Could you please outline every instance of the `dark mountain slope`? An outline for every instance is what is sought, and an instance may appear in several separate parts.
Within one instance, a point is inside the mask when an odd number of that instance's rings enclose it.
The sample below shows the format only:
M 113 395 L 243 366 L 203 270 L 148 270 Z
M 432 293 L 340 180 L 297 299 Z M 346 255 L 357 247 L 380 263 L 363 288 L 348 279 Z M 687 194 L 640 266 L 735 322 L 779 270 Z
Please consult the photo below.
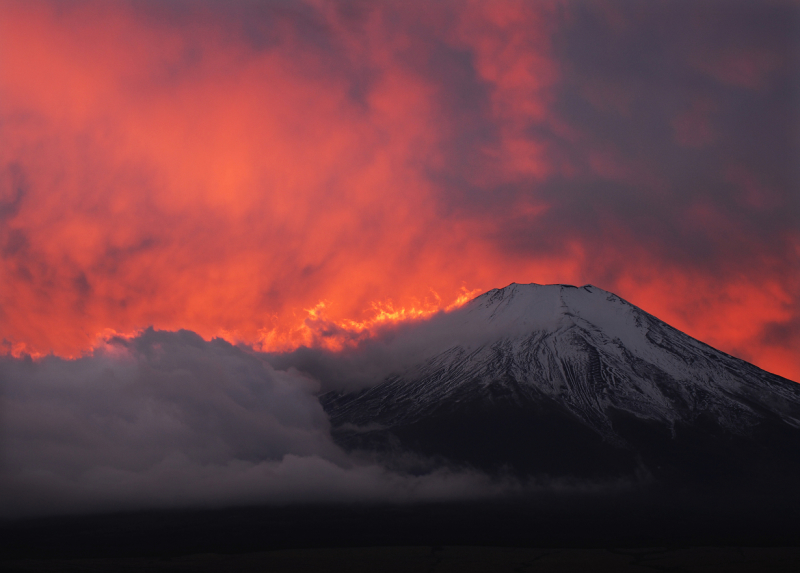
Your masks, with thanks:
M 436 339 L 452 342 L 433 344 L 416 365 L 365 390 L 321 396 L 338 442 L 349 450 L 367 450 L 387 460 L 406 452 L 490 471 L 552 479 L 649 480 L 679 488 L 684 486 L 737 487 L 752 485 L 793 489 L 800 466 L 800 385 L 707 346 L 610 293 L 592 286 L 512 285 L 483 294 L 445 318 Z

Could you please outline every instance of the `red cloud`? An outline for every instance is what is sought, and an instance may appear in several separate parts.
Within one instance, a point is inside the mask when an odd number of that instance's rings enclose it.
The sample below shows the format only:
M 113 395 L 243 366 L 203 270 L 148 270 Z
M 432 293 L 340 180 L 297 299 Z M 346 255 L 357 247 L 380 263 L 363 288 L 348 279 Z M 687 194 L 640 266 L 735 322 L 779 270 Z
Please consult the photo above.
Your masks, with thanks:
M 21 166 L 26 180 L 22 207 L 11 222 L 7 240 L 24 236 L 24 245 L 7 262 L 9 288 L 4 290 L 4 337 L 35 350 L 73 354 L 88 345 L 106 327 L 124 331 L 152 323 L 165 328 L 189 327 L 209 336 L 225 331 L 250 342 L 260 338 L 265 329 L 290 330 L 303 321 L 306 309 L 326 299 L 333 317 L 361 319 L 370 314 L 371 303 L 391 300 L 401 307 L 426 298 L 432 288 L 451 304 L 464 284 L 487 280 L 485 271 L 462 272 L 447 253 L 486 258 L 486 247 L 467 244 L 471 230 L 465 225 L 440 224 L 425 171 L 441 163 L 442 140 L 449 130 L 434 83 L 402 62 L 405 53 L 421 49 L 404 31 L 386 34 L 379 14 L 345 41 L 374 76 L 364 102 L 350 98 L 351 81 L 342 70 L 332 69 L 322 53 L 299 42 L 292 27 L 275 31 L 280 49 L 259 52 L 231 38 L 203 13 L 186 30 L 154 25 L 120 5 L 78 5 L 61 11 L 47 4 L 3 6 L 2 115 L 10 120 L 4 137 L 15 144 L 3 156 L 4 164 Z M 499 108 L 514 100 L 505 93 L 512 88 L 534 97 L 548 81 L 531 74 L 528 44 L 520 43 L 504 56 L 485 63 Z M 483 36 L 475 26 L 487 10 L 478 4 L 464 14 L 454 41 L 485 43 L 476 53 L 497 51 L 504 25 L 523 31 L 524 23 L 513 18 L 532 11 L 521 5 L 514 15 L 492 22 Z M 522 113 L 541 113 L 541 105 L 529 100 Z M 537 163 L 524 149 L 525 157 L 523 170 Z
M 0 337 L 7 351 L 79 355 L 109 330 L 126 333 L 151 325 L 161 329 L 183 329 L 277 349 L 302 344 L 340 345 L 364 335 L 377 322 L 419 317 L 458 302 L 465 294 L 515 282 L 594 282 L 598 267 L 627 268 L 617 246 L 580 228 L 566 228 L 554 244 L 529 244 L 524 251 L 505 248 L 510 226 L 543 227 L 559 198 L 539 192 L 539 183 L 560 173 L 579 172 L 568 162 L 554 164 L 551 143 L 534 129 L 575 134 L 575 128 L 553 111 L 561 74 L 551 43 L 560 22 L 557 9 L 528 2 L 379 4 L 353 15 L 334 3 L 310 4 L 295 14 L 277 14 L 255 40 L 242 31 L 248 16 L 223 18 L 210 7 L 187 7 L 181 19 L 159 18 L 123 3 L 3 3 L 0 8 L 0 128 L 2 288 L 0 292 Z M 698 284 L 713 290 L 715 283 L 659 260 L 657 253 L 642 253 L 640 271 L 611 273 L 603 285 L 693 334 L 732 351 L 747 348 L 744 356 L 778 372 L 800 379 L 800 364 L 772 346 L 757 343 L 753 333 L 770 321 L 787 320 L 786 281 L 769 279 L 777 298 L 748 295 L 749 282 L 729 286 L 738 294 L 712 302 L 687 318 L 676 309 L 694 305 Z M 594 154 L 592 166 L 608 179 L 625 179 L 640 169 L 628 159 Z M 481 194 L 477 213 L 462 206 L 443 181 L 454 171 Z M 677 278 L 659 289 L 641 278 L 665 269 Z M 720 313 L 730 317 L 723 332 L 710 327 Z M 508 185 L 520 185 L 524 192 L 503 194 Z
M 773 75 L 784 68 L 785 64 L 781 55 L 772 50 L 755 48 L 751 47 L 732 48 L 722 51 L 698 54 L 694 61 L 695 68 L 708 74 L 719 82 L 733 86 L 750 89 L 766 89 Z
M 703 147 L 713 142 L 716 136 L 711 121 L 711 115 L 715 110 L 714 104 L 706 99 L 696 99 L 688 109 L 680 113 L 673 119 L 672 124 L 675 139 L 680 145 L 697 148 Z

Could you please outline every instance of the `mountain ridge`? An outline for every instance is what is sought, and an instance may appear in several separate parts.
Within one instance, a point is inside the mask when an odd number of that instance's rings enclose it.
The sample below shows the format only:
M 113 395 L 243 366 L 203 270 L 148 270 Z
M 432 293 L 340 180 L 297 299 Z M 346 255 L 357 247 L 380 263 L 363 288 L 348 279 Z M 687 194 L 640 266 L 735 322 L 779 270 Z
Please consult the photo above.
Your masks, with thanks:
M 431 344 L 431 352 L 412 366 L 360 391 L 327 393 L 320 399 L 331 420 L 334 436 L 344 448 L 382 452 L 406 449 L 493 471 L 504 465 L 519 466 L 521 473 L 562 470 L 542 459 L 540 464 L 525 454 L 538 448 L 530 445 L 543 439 L 568 442 L 566 449 L 589 458 L 627 458 L 609 474 L 630 472 L 646 458 L 654 469 L 663 466 L 665 448 L 680 458 L 686 451 L 713 459 L 730 445 L 760 452 L 774 449 L 774 435 L 800 435 L 800 385 L 765 371 L 692 338 L 614 294 L 592 286 L 513 284 L 481 294 L 443 320 L 438 337 L 446 341 L 449 332 L 453 342 L 443 350 Z M 469 434 L 483 423 L 478 440 L 484 442 L 483 453 L 473 455 L 458 434 Z M 725 453 L 723 466 L 738 465 L 734 451 Z M 684 472 L 693 472 L 683 461 L 671 464 Z M 519 440 L 516 452 L 499 444 Z M 593 474 L 592 463 L 586 463 L 578 473 Z M 642 436 L 652 434 L 655 445 L 642 443 Z M 566 473 L 573 471 L 577 464 L 567 463 Z

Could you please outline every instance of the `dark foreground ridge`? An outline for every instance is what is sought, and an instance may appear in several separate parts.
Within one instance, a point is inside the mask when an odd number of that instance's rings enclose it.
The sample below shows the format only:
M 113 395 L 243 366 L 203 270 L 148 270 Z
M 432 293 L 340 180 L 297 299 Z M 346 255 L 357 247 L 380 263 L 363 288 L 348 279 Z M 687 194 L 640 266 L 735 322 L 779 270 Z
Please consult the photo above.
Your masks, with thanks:
M 800 529 L 797 524 L 796 501 L 782 506 L 709 499 L 692 507 L 667 499 L 655 504 L 652 499 L 574 497 L 555 501 L 545 499 L 499 503 L 432 504 L 407 506 L 305 506 L 194 511 L 162 511 L 28 520 L 4 524 L 0 530 L 0 546 L 5 564 L 25 559 L 55 560 L 96 558 L 113 559 L 133 558 L 168 559 L 200 554 L 244 554 L 256 552 L 334 547 L 429 547 L 462 546 L 575 549 L 580 548 L 610 549 L 667 547 L 676 548 L 725 546 L 778 548 L 796 545 Z
M 223 554 L 207 553 L 166 558 L 112 558 L 33 560 L 6 562 L 9 573 L 23 572 L 30 573 L 92 572 L 105 571 L 120 573 L 139 571 L 208 573 L 223 571 L 246 573 L 319 572 L 372 573 L 382 571 L 394 573 L 445 572 L 459 573 L 536 571 L 541 573 L 583 571 L 625 573 L 636 573 L 649 570 L 664 571 L 722 571 L 729 573 L 795 572 L 800 561 L 800 548 L 681 547 L 538 548 L 457 546 L 412 546 L 408 547 L 324 548 L 281 550 L 240 554 Z

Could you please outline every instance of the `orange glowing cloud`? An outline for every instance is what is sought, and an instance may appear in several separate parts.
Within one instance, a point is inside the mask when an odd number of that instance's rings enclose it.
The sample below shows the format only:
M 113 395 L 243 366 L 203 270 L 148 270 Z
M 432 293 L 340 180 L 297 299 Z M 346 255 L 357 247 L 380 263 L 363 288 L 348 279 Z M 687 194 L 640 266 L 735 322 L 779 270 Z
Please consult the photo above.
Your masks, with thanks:
M 561 224 L 572 200 L 544 185 L 563 177 L 570 185 L 597 172 L 614 182 L 658 180 L 648 166 L 600 146 L 556 106 L 564 77 L 553 40 L 565 24 L 563 4 L 508 2 L 343 4 L 335 2 L 300 2 L 282 5 L 192 3 L 10 2 L 0 3 L 0 273 L 0 335 L 5 351 L 78 356 L 108 332 L 130 333 L 143 328 L 186 329 L 275 351 L 303 344 L 339 348 L 381 324 L 423 317 L 466 301 L 468 296 L 515 281 L 599 283 L 697 336 L 784 375 L 800 379 L 800 363 L 785 350 L 756 339 L 767 325 L 796 319 L 794 283 L 776 274 L 767 278 L 769 296 L 758 295 L 753 281 L 729 282 L 724 298 L 698 297 L 696 284 L 716 288 L 714 279 L 643 248 L 638 269 L 629 269 L 610 235 L 602 240 L 581 222 Z M 676 280 L 658 287 L 647 276 L 669 271 Z M 596 227 L 600 234 L 619 224 L 612 219 Z
M 26 191 L 7 233 L 18 245 L 6 268 L 10 289 L 4 291 L 5 337 L 35 350 L 72 354 L 87 346 L 97 331 L 109 326 L 122 331 L 152 323 L 163 328 L 188 327 L 210 337 L 224 331 L 250 342 L 263 338 L 264 329 L 290 330 L 305 319 L 303 309 L 325 299 L 334 319 L 367 320 L 374 305 L 410 305 L 431 289 L 447 294 L 441 305 L 452 304 L 463 285 L 476 281 L 484 270 L 461 275 L 449 252 L 479 260 L 488 254 L 484 246 L 469 244 L 470 228 L 440 222 L 425 169 L 438 166 L 447 117 L 442 120 L 435 85 L 400 62 L 410 40 L 401 32 L 385 36 L 380 19 L 365 23 L 357 54 L 377 76 L 363 102 L 349 96 L 350 82 L 314 51 L 298 43 L 291 29 L 275 31 L 281 49 L 261 53 L 230 39 L 208 17 L 198 15 L 197 31 L 151 26 L 121 5 L 83 4 L 62 9 L 46 4 L 3 6 L 3 116 L 12 119 L 4 135 L 16 145 L 3 156 L 4 164 L 22 166 L 14 185 Z

